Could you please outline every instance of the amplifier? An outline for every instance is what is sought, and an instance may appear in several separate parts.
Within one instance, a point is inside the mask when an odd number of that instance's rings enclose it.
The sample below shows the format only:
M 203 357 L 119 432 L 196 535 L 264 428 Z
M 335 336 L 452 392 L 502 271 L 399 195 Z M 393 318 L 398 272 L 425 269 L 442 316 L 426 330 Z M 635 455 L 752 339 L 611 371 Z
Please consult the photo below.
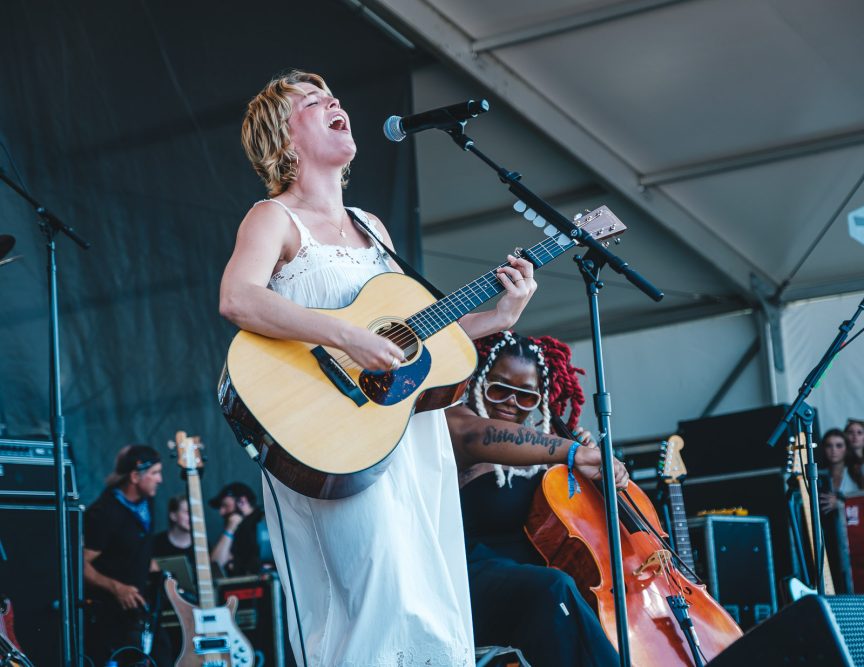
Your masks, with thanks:
M 238 607 L 235 619 L 239 628 L 251 643 L 256 655 L 256 667 L 295 667 L 296 665 L 285 631 L 284 617 L 286 610 L 282 586 L 277 574 L 273 571 L 258 575 L 224 578 L 216 582 L 218 600 L 223 604 L 230 595 L 238 597 Z
M 12 601 L 15 615 L 14 628 L 24 652 L 36 666 L 63 665 L 60 637 L 61 617 L 58 604 L 59 586 L 56 509 L 51 505 L 42 503 L 0 502 L 0 588 Z M 76 598 L 81 599 L 83 591 L 82 541 L 83 507 L 76 505 L 68 508 L 72 585 Z M 76 654 L 83 652 L 83 628 L 81 610 L 75 612 L 74 639 Z M 0 665 L 6 664 L 0 655 Z
M 52 441 L 0 439 L 0 499 L 24 499 L 31 502 L 41 498 L 52 502 L 55 495 L 54 448 Z M 64 462 L 66 477 L 67 499 L 78 500 L 78 489 L 73 465 L 67 443 Z
M 697 575 L 707 583 L 710 593 L 733 617 L 742 628 L 747 629 L 766 619 L 777 611 L 777 604 L 769 522 L 766 517 L 750 516 L 745 517 L 711 515 L 688 520 Z

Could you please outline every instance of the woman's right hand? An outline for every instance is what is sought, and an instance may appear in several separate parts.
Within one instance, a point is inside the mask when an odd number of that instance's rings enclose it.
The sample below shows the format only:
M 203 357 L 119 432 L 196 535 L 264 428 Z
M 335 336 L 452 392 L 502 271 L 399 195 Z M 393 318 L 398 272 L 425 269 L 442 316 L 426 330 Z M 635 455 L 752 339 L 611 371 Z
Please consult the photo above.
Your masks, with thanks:
M 353 361 L 366 370 L 375 371 L 392 371 L 405 361 L 404 353 L 401 348 L 391 341 L 362 327 L 351 327 L 343 336 L 343 343 L 339 346 Z
M 822 512 L 825 513 L 835 510 L 837 506 L 837 495 L 832 493 L 819 492 L 819 502 Z

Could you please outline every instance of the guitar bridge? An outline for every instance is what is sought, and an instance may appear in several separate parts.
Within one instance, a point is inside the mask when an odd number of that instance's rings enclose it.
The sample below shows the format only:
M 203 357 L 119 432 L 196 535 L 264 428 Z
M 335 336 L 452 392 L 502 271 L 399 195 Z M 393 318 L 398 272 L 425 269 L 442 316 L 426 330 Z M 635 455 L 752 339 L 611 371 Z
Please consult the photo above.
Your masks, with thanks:
M 311 349 L 311 350 L 324 374 L 341 393 L 351 399 L 358 407 L 368 402 L 368 398 L 363 393 L 355 382 L 329 352 L 321 346 L 317 346 Z

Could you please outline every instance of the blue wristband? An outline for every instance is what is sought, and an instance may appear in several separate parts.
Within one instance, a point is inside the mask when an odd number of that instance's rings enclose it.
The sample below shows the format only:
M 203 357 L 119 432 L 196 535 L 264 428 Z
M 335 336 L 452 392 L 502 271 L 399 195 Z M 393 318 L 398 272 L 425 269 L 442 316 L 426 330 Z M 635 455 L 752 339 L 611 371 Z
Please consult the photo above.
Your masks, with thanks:
M 580 446 L 579 442 L 574 440 L 569 449 L 567 458 L 568 476 L 568 483 L 569 497 L 572 498 L 575 493 L 581 493 L 581 488 L 573 473 L 575 462 L 575 457 L 576 449 Z
M 224 536 L 230 539 L 233 539 L 234 535 L 235 534 L 227 530 L 224 530 L 223 533 Z

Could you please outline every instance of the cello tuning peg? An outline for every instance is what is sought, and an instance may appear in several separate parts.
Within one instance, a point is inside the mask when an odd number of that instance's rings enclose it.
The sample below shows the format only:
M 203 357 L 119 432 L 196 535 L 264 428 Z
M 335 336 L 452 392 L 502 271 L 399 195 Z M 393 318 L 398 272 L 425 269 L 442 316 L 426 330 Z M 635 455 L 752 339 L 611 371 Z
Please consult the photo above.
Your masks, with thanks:
M 525 212 L 527 208 L 527 204 L 521 200 L 517 200 L 513 205 L 513 208 L 516 212 L 521 213 Z

